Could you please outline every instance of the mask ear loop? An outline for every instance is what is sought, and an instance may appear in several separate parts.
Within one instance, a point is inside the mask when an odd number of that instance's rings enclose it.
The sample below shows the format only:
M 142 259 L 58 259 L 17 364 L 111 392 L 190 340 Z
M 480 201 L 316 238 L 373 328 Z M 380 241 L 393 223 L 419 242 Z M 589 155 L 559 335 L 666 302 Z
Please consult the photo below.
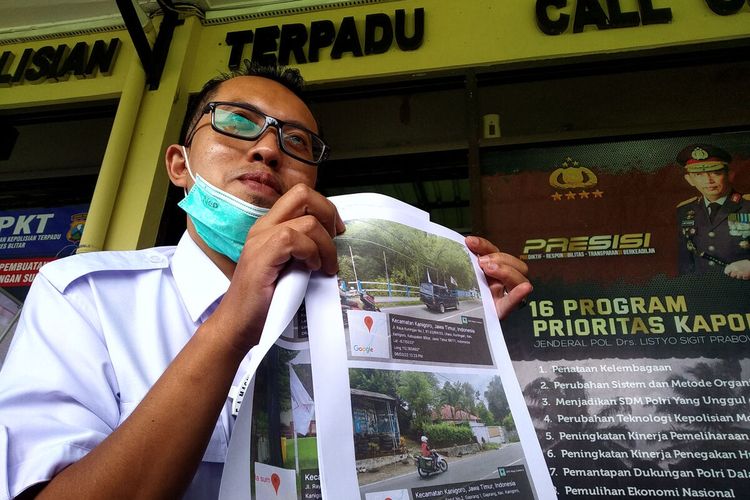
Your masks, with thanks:
M 191 170 L 187 151 L 185 146 L 181 145 L 186 166 L 190 176 L 194 183 L 196 182 L 196 179 Z M 188 192 L 186 188 L 183 188 L 184 195 L 187 196 Z

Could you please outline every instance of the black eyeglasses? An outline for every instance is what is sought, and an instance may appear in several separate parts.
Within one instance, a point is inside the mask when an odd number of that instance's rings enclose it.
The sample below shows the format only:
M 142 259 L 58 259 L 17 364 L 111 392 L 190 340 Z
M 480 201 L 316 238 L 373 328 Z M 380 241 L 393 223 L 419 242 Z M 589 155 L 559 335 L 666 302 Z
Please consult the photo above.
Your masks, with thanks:
M 211 113 L 211 127 L 217 132 L 231 137 L 249 141 L 257 139 L 271 126 L 276 128 L 279 148 L 293 158 L 310 165 L 318 165 L 326 159 L 331 150 L 320 137 L 304 127 L 279 120 L 263 113 L 251 106 L 243 103 L 229 102 L 208 102 L 201 114 Z M 195 128 L 186 139 L 186 145 L 191 142 Z

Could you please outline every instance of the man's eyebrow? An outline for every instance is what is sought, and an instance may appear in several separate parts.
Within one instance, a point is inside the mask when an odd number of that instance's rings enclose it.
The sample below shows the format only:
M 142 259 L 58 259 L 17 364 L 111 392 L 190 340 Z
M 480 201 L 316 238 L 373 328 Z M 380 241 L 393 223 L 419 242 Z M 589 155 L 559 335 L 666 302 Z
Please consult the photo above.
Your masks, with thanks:
M 265 114 L 265 112 L 255 105 L 245 101 L 241 99 L 230 99 L 221 101 L 219 101 L 224 103 L 240 105 L 241 107 L 245 107 L 258 112 Z
M 240 99 L 232 99 L 227 101 L 221 101 L 224 102 L 238 104 L 240 104 L 252 110 L 274 118 L 283 122 L 287 124 L 295 126 L 309 131 L 315 133 L 312 128 L 308 126 L 300 121 L 292 119 L 290 120 L 281 120 L 277 118 L 273 115 L 261 109 L 257 106 L 248 102 L 244 101 Z

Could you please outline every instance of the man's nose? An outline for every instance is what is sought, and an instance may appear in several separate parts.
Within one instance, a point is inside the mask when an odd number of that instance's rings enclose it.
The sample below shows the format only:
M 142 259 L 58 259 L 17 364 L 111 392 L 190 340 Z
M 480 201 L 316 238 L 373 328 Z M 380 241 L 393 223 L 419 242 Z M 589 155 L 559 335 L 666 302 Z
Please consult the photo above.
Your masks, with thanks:
M 269 126 L 258 139 L 253 142 L 248 152 L 254 161 L 260 161 L 268 165 L 273 168 L 277 166 L 283 153 L 280 148 L 278 136 L 279 130 L 274 126 Z

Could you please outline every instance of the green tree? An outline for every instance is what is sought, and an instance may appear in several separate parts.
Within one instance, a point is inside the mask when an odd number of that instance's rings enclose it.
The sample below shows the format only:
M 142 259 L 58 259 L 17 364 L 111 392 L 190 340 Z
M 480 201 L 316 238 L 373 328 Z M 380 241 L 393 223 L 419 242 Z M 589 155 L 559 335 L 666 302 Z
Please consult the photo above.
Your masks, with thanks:
M 349 373 L 350 379 L 350 387 L 393 396 L 397 395 L 397 391 L 399 383 L 400 372 L 387 370 L 361 369 L 351 369 Z
M 510 412 L 509 405 L 503 389 L 502 381 L 500 376 L 495 376 L 488 385 L 487 390 L 483 393 L 488 403 L 488 408 L 495 418 L 496 421 L 501 422 L 506 415 Z
M 452 420 L 456 420 L 456 411 L 462 408 L 463 404 L 462 393 L 459 384 L 453 385 L 450 381 L 446 381 L 439 393 L 439 402 L 449 406 Z
M 437 401 L 437 382 L 433 374 L 418 372 L 401 372 L 399 384 L 397 391 L 398 396 L 405 404 L 408 411 L 412 415 L 413 429 L 419 431 L 423 429 L 424 425 L 431 422 L 431 414 Z
M 385 281 L 385 268 L 387 260 L 389 277 L 398 276 L 400 283 L 416 286 L 426 279 L 428 268 L 432 280 L 437 283 L 450 283 L 451 277 L 456 281 L 458 288 L 469 289 L 476 287 L 476 279 L 467 252 L 463 246 L 451 240 L 433 235 L 402 224 L 380 220 L 361 219 L 347 222 L 347 232 L 336 238 L 340 270 L 339 276 L 348 280 L 353 280 L 352 254 L 358 279 L 365 281 Z
M 448 380 L 443 386 L 439 394 L 440 402 L 450 406 L 451 410 L 451 416 L 452 420 L 456 420 L 456 413 L 460 410 L 471 414 L 475 414 L 476 403 L 479 393 L 471 384 L 467 382 L 451 384 Z
M 502 421 L 502 425 L 507 431 L 511 431 L 515 430 L 515 423 L 511 413 L 508 413 Z
M 467 411 L 472 414 L 475 414 L 476 402 L 479 398 L 479 392 L 468 382 L 464 382 L 460 385 L 460 389 L 462 396 L 462 401 L 463 409 Z
M 496 425 L 496 420 L 491 412 L 487 408 L 483 401 L 479 401 L 476 406 L 475 411 L 475 415 L 481 419 L 481 421 L 487 425 Z

